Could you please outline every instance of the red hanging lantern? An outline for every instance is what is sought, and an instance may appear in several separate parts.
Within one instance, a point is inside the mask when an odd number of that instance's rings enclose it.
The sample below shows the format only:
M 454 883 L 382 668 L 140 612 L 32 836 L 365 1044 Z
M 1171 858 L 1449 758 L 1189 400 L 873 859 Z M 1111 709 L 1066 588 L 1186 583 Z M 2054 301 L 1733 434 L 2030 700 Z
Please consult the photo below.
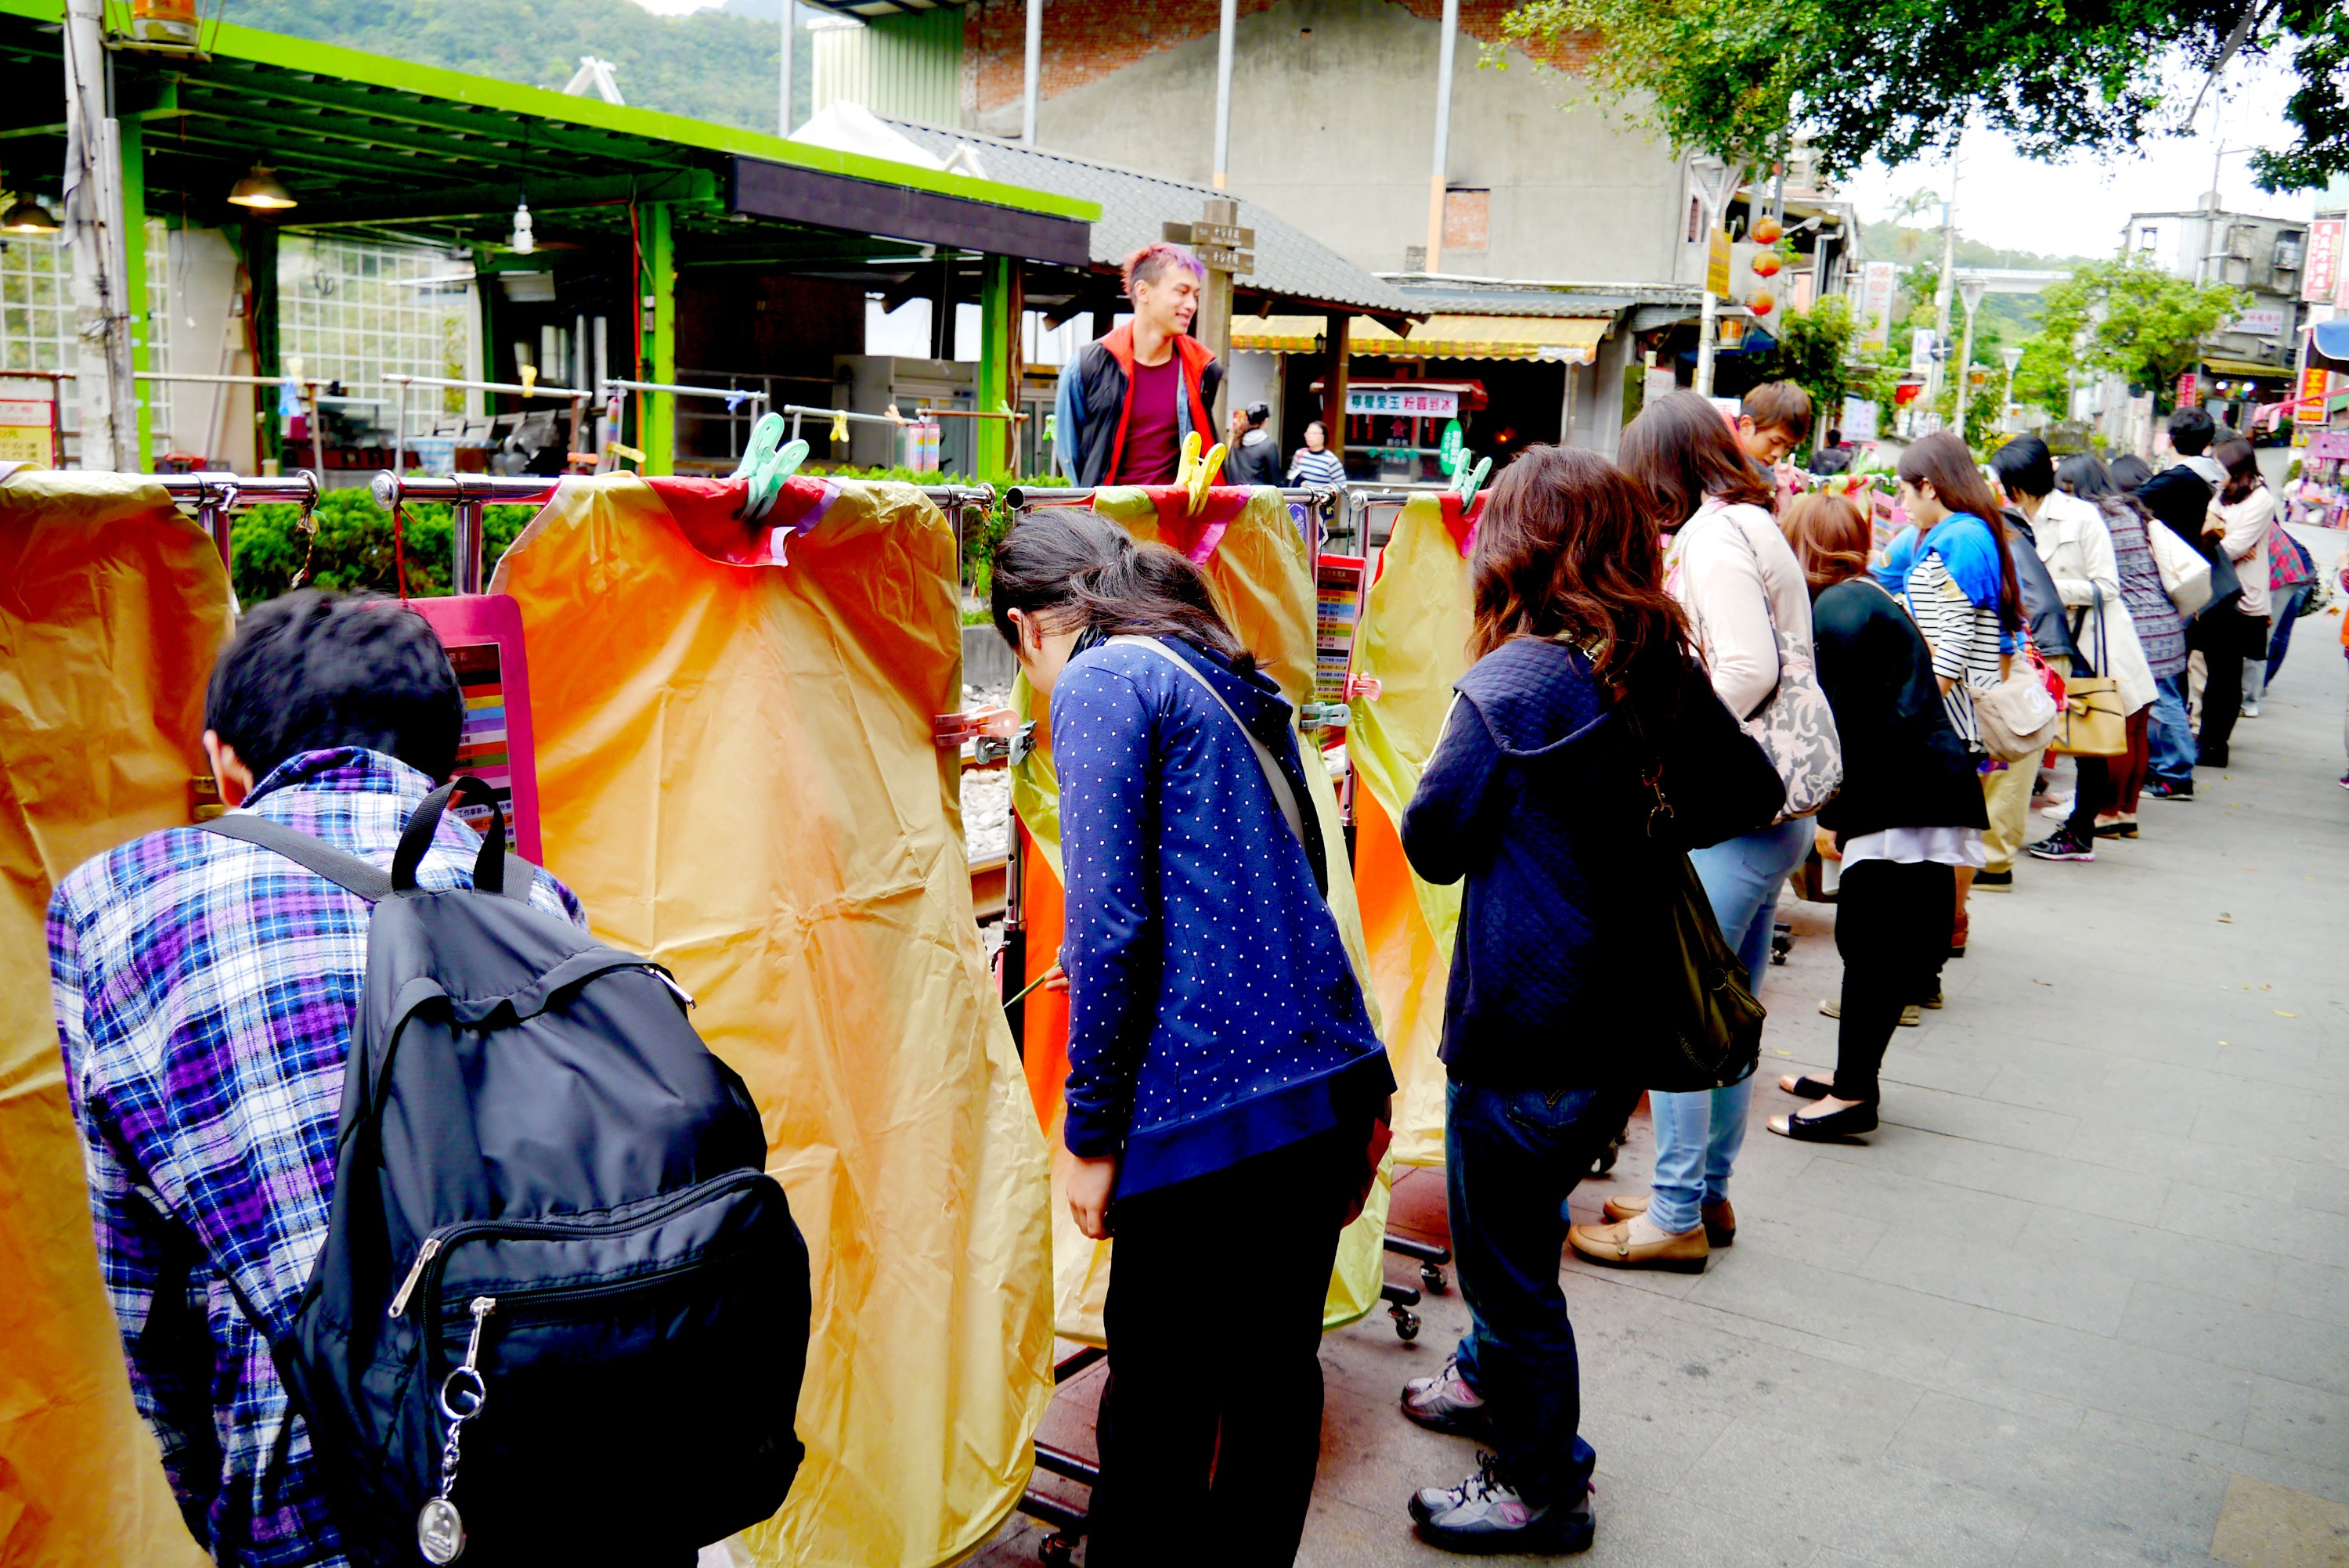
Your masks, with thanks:
M 1771 250 L 1764 250 L 1757 253 L 1752 263 L 1752 270 L 1758 277 L 1766 278 L 1775 276 L 1781 271 L 1782 262 L 1776 253 Z
M 1775 301 L 1771 294 L 1765 290 L 1755 291 L 1746 303 L 1747 309 L 1757 319 L 1768 316 L 1775 308 Z
M 1784 232 L 1782 223 L 1775 217 L 1764 215 L 1754 222 L 1752 230 L 1752 237 L 1755 242 L 1764 245 L 1775 244 L 1782 236 Z

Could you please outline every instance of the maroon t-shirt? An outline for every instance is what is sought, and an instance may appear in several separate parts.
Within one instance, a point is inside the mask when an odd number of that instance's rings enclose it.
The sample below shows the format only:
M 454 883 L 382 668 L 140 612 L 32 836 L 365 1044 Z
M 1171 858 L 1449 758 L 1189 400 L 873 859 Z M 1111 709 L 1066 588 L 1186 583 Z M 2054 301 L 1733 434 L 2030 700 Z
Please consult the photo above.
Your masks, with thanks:
M 1161 366 L 1148 366 L 1135 364 L 1131 410 L 1113 483 L 1123 485 L 1164 485 L 1173 483 L 1178 471 L 1180 446 L 1178 400 L 1184 394 L 1179 349 Z

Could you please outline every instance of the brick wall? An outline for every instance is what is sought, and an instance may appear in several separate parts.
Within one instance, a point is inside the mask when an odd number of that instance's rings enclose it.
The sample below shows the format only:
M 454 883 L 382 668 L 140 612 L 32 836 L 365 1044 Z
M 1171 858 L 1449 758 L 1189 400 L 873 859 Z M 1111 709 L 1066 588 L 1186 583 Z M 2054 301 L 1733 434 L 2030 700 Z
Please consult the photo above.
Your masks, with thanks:
M 1048 0 L 1043 19 L 1040 95 L 1047 99 L 1102 79 L 1149 56 L 1215 35 L 1220 21 L 1219 0 L 1161 0 L 1144 8 L 1130 0 Z M 1024 90 L 1026 0 L 970 0 L 964 9 L 965 108 L 982 112 L 1017 102 Z M 1461 0 L 1462 50 L 1503 42 L 1502 20 L 1511 7 L 1509 0 Z M 1536 54 L 1535 57 L 1563 71 L 1579 71 L 1598 46 L 1595 36 L 1585 35 Z M 1441 23 L 1444 0 L 1387 0 L 1430 22 Z M 1237 0 L 1241 18 L 1269 9 L 1275 0 Z

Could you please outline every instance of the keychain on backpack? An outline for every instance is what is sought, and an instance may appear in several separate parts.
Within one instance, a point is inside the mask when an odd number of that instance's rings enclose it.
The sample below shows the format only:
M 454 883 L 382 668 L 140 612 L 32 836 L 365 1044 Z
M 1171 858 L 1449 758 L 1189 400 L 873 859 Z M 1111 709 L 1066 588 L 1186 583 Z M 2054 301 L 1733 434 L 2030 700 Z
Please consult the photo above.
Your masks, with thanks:
M 467 1542 L 461 1518 L 450 1497 L 458 1470 L 461 1427 L 476 1417 L 486 1404 L 486 1386 L 476 1367 L 485 1320 L 496 1305 L 494 1297 L 478 1296 L 470 1304 L 474 1324 L 463 1363 L 446 1377 L 440 1393 L 440 1408 L 450 1421 L 441 1459 L 441 1477 L 438 1494 L 425 1502 L 418 1516 L 417 1536 L 420 1554 L 437 1568 L 450 1563 L 461 1554 Z

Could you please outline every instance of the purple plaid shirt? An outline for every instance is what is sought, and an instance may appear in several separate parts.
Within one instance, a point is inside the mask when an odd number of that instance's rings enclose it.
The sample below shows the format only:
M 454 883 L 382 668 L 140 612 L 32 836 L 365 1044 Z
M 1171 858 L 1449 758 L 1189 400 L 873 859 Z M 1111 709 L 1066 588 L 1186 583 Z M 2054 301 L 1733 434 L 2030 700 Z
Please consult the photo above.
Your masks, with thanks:
M 223 1568 L 345 1563 L 307 1438 L 271 1359 L 270 1342 L 285 1337 L 326 1235 L 347 1048 L 363 984 L 369 906 L 353 894 L 259 847 L 183 828 L 150 834 L 84 864 L 57 884 L 47 913 L 53 988 L 71 1104 L 83 1137 L 99 1263 L 124 1343 L 134 1400 L 158 1437 L 169 1478 L 191 1530 Z M 382 753 L 347 748 L 298 754 L 262 779 L 243 805 L 388 869 L 403 823 L 432 787 L 425 775 Z M 428 889 L 467 887 L 479 838 L 451 815 L 444 819 L 418 878 Z M 542 871 L 533 903 L 585 926 L 574 895 Z

